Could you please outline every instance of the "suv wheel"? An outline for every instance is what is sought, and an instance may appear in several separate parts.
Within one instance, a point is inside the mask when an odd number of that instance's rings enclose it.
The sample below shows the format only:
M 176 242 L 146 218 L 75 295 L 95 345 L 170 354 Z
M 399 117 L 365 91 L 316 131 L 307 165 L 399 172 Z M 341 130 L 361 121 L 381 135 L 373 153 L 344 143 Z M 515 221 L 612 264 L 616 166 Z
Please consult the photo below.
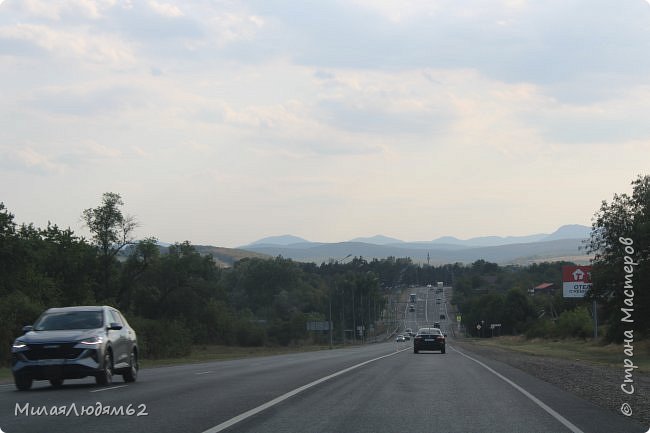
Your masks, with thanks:
M 29 377 L 25 376 L 15 376 L 14 379 L 15 385 L 18 390 L 23 391 L 29 390 L 31 388 L 33 380 Z
M 110 351 L 107 350 L 104 357 L 103 368 L 101 372 L 96 376 L 96 383 L 103 386 L 112 383 L 113 365 L 112 357 Z
M 139 366 L 136 352 L 132 349 L 129 362 L 129 368 L 122 374 L 124 382 L 135 382 L 137 378 L 138 370 Z

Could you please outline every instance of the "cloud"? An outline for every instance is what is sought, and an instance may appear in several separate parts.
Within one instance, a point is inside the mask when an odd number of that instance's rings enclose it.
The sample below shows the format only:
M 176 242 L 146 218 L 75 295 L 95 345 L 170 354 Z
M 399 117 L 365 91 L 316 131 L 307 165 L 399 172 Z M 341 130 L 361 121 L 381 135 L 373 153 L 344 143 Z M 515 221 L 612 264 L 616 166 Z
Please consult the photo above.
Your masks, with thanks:
M 32 93 L 29 102 L 34 110 L 55 114 L 83 117 L 106 115 L 144 104 L 145 99 L 141 91 L 127 84 L 115 85 L 100 83 L 85 83 L 76 85 L 63 87 L 49 87 L 38 89 Z
M 150 0 L 148 3 L 149 7 L 155 12 L 163 16 L 172 18 L 177 17 L 181 17 L 184 15 L 181 10 L 177 6 L 170 3 L 161 3 L 156 1 Z
M 60 21 L 63 19 L 70 19 L 80 16 L 84 18 L 97 19 L 101 17 L 104 10 L 113 6 L 117 2 L 114 0 L 73 0 L 61 1 L 39 0 L 21 0 L 7 2 L 13 12 L 31 18 L 44 19 L 52 21 Z
M 10 52 L 17 56 L 24 55 L 19 49 L 11 48 L 14 44 L 19 48 L 32 46 L 33 48 L 25 50 L 27 54 L 33 56 L 46 51 L 52 58 L 73 59 L 82 64 L 101 65 L 116 68 L 124 68 L 133 64 L 135 56 L 128 44 L 118 37 L 102 34 L 97 35 L 90 32 L 88 28 L 80 29 L 73 31 L 55 29 L 44 25 L 30 24 L 17 24 L 13 26 L 0 27 L 0 42 L 5 48 L 5 52 Z
M 388 2 L 335 2 L 301 3 L 289 9 L 275 2 L 266 2 L 264 7 L 258 6 L 265 19 L 280 23 L 283 32 L 268 36 L 274 44 L 262 44 L 265 50 L 278 56 L 287 55 L 298 64 L 320 68 L 337 68 L 394 70 L 399 69 L 473 69 L 492 79 L 512 83 L 526 82 L 543 86 L 556 97 L 569 101 L 603 99 L 631 82 L 644 82 L 650 71 L 649 40 L 645 35 L 650 12 L 642 2 L 631 2 L 623 6 L 601 1 L 556 1 L 540 3 L 505 1 L 487 3 L 478 0 L 467 2 L 408 2 L 393 6 Z M 600 76 L 618 78 L 605 88 Z M 584 80 L 593 82 L 594 86 L 574 86 Z M 242 44 L 237 51 L 246 51 L 250 44 Z M 253 50 L 258 50 L 260 41 L 256 41 Z
M 2 155 L 0 166 L 5 170 L 12 171 L 26 171 L 26 172 L 40 175 L 61 174 L 64 172 L 64 166 L 49 156 L 36 150 L 29 146 L 22 146 L 11 148 L 0 148 L 0 155 Z

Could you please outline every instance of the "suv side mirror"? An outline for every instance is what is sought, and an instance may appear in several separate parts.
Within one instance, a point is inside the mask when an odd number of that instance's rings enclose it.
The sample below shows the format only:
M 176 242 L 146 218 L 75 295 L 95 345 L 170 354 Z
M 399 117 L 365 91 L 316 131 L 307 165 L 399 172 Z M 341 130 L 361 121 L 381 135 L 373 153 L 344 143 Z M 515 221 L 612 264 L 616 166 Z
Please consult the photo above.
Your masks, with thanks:
M 108 328 L 108 330 L 120 330 L 124 327 L 116 322 L 112 322 Z

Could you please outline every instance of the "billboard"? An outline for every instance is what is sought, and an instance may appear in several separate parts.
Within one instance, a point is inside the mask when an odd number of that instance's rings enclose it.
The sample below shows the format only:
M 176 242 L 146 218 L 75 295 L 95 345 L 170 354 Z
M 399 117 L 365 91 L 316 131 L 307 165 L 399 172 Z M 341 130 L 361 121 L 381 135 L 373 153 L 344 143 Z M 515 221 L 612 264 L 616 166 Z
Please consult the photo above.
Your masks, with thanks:
M 568 298 L 581 298 L 592 288 L 591 273 L 591 266 L 563 266 L 562 269 L 563 293 L 563 297 Z

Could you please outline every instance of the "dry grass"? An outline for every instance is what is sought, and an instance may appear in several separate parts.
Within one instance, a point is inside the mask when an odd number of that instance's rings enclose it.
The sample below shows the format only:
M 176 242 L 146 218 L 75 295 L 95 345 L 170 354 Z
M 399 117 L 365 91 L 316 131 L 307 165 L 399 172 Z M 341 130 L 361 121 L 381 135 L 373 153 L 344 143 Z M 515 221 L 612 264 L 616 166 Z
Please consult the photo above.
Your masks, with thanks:
M 572 360 L 578 360 L 613 366 L 622 366 L 624 359 L 629 358 L 625 353 L 623 345 L 611 344 L 604 345 L 598 342 L 579 340 L 558 340 L 536 339 L 528 340 L 521 336 L 503 336 L 489 339 L 471 339 L 472 343 L 480 345 L 498 347 L 538 356 L 546 356 Z M 650 341 L 635 341 L 633 345 L 633 357 L 629 359 L 639 367 L 638 370 L 645 373 L 650 373 Z

